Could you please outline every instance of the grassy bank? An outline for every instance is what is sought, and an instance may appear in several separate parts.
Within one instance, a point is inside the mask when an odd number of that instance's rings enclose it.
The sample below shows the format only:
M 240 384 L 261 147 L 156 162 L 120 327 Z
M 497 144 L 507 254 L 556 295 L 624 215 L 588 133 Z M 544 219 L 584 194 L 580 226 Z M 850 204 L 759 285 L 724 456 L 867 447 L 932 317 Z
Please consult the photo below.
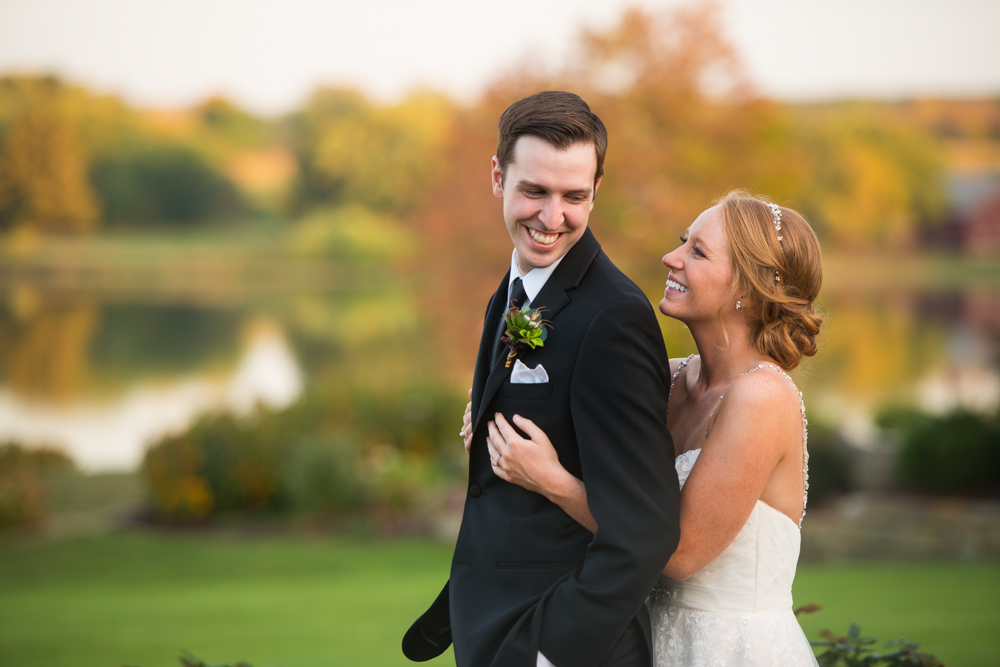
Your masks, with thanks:
M 247 660 L 258 666 L 406 665 L 398 649 L 402 632 L 438 591 L 447 575 L 450 548 L 426 541 L 377 541 L 246 538 L 215 535 L 122 533 L 114 535 L 0 547 L 0 663 L 40 667 L 129 665 L 151 667 L 177 665 L 176 657 L 183 648 L 211 662 Z M 803 565 L 796 584 L 796 603 L 822 603 L 824 611 L 801 619 L 810 638 L 826 626 L 842 632 L 852 620 L 884 641 L 900 634 L 920 642 L 954 667 L 993 666 L 1000 651 L 1000 566 L 992 564 L 881 564 Z
M 839 634 L 845 634 L 851 621 L 858 623 L 866 635 L 877 637 L 881 644 L 901 636 L 919 642 L 924 650 L 935 654 L 951 667 L 984 667 L 1000 663 L 1000 563 L 912 562 L 845 562 L 834 564 L 810 564 L 800 565 L 793 593 L 796 605 L 815 603 L 823 606 L 823 610 L 813 614 L 800 616 L 799 620 L 808 638 L 817 639 L 821 630 L 828 628 Z
M 214 663 L 247 659 L 256 666 L 397 665 L 404 662 L 398 648 L 402 633 L 447 576 L 448 552 L 440 545 L 415 542 L 377 544 L 325 540 L 286 542 L 258 539 L 133 534 L 91 538 L 2 550 L 0 554 L 0 664 L 37 666 L 133 665 L 139 667 L 176 666 L 180 648 Z

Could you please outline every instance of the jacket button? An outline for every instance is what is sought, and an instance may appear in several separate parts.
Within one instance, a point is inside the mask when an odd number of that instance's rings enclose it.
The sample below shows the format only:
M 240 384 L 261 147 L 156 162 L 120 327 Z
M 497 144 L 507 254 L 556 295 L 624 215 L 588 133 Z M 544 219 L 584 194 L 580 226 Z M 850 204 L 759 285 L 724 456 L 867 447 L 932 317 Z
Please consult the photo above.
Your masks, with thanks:
M 481 496 L 482 492 L 480 486 L 476 484 L 472 484 L 469 488 L 469 495 L 473 498 L 477 498 Z

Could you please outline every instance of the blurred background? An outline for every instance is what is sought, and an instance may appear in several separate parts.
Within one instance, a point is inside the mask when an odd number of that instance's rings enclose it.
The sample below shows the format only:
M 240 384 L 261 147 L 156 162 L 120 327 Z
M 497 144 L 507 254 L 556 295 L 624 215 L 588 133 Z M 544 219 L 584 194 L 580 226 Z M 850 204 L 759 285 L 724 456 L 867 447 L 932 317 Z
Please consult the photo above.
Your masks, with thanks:
M 207 661 L 261 665 L 404 665 L 398 640 L 444 584 L 464 499 L 465 455 L 459 434 L 484 308 L 509 262 L 510 242 L 487 181 L 499 114 L 519 97 L 550 87 L 579 92 L 608 125 L 611 147 L 591 227 L 612 259 L 658 302 L 666 273 L 659 261 L 697 214 L 732 187 L 750 188 L 803 212 L 821 237 L 826 265 L 821 307 L 828 318 L 818 354 L 795 372 L 810 418 L 811 492 L 794 600 L 824 609 L 799 618 L 810 639 L 856 622 L 882 642 L 905 635 L 954 667 L 998 664 L 1000 652 L 1000 45 L 1000 5 L 990 1 L 841 3 L 510 0 L 499 7 L 456 2 L 127 2 L 123 0 L 0 0 L 0 665 L 177 665 L 183 650 Z M 671 357 L 695 351 L 683 326 L 660 320 Z

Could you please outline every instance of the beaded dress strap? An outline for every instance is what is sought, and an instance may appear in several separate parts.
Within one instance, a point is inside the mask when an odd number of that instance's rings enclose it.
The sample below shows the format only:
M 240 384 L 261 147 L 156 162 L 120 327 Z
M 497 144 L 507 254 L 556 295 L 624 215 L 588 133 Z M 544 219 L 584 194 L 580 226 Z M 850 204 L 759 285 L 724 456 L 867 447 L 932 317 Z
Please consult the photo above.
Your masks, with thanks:
M 670 390 L 672 392 L 677 378 L 683 369 L 690 361 L 696 354 L 691 354 L 685 359 L 680 362 L 677 369 L 673 374 L 671 379 Z
M 798 395 L 799 399 L 802 422 L 803 481 L 804 485 L 803 490 L 803 506 L 798 525 L 800 529 L 806 513 L 806 506 L 808 498 L 809 480 L 808 464 L 809 456 L 807 446 L 808 434 L 807 429 L 808 423 L 802 393 L 798 388 L 792 378 L 785 371 L 773 364 L 761 364 L 758 368 L 768 367 L 774 370 L 786 379 Z

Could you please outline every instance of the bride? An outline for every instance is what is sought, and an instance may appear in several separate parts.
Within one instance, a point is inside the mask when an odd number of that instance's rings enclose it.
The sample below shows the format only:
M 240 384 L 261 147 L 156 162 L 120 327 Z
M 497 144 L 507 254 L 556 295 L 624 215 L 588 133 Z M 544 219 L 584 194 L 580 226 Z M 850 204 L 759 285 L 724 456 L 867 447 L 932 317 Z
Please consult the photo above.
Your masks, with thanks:
M 808 476 L 805 413 L 800 393 L 786 372 L 796 367 L 803 355 L 813 356 L 822 319 L 812 309 L 822 278 L 820 248 L 814 232 L 797 212 L 741 191 L 733 191 L 701 214 L 681 239 L 681 245 L 661 260 L 669 272 L 660 312 L 687 324 L 700 354 L 670 361 L 672 380 L 666 420 L 676 448 L 675 464 L 682 489 L 680 511 L 681 540 L 647 601 L 653 629 L 653 651 L 655 667 L 761 665 L 816 666 L 816 660 L 792 612 L 791 587 L 800 548 L 800 527 L 805 511 Z M 499 413 L 489 425 L 489 449 L 497 476 L 547 497 L 593 533 L 598 527 L 588 508 L 584 483 L 562 467 L 546 435 L 530 421 L 515 415 L 511 426 Z

